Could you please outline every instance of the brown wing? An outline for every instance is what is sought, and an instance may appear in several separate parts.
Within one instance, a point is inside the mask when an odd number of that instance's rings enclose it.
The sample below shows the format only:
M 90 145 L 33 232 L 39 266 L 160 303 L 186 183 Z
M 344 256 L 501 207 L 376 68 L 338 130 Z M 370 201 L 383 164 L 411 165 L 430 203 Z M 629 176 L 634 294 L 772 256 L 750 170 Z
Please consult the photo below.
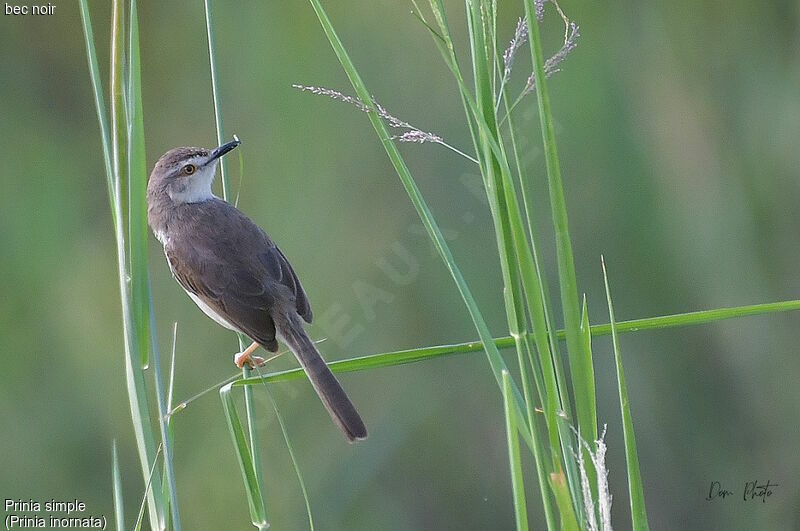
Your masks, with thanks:
M 295 298 L 295 305 L 297 313 L 308 323 L 312 322 L 313 316 L 309 301 L 305 292 L 296 274 L 285 256 L 279 248 L 273 244 L 270 249 L 259 255 L 260 260 L 274 278 L 282 284 L 290 289 Z
M 294 308 L 307 322 L 311 321 L 312 313 L 307 297 L 296 275 L 284 255 L 264 232 L 243 214 L 222 200 L 213 200 L 183 207 L 191 210 L 191 214 L 176 221 L 184 226 L 176 227 L 185 237 L 170 239 L 164 249 L 174 276 L 185 289 L 199 298 L 228 322 L 271 351 L 276 351 L 275 326 L 270 313 L 276 309 Z
M 269 297 L 262 283 L 255 278 L 241 272 L 226 271 L 223 263 L 205 262 L 202 270 L 183 253 L 171 246 L 165 250 L 173 275 L 182 287 L 199 298 L 222 318 L 255 341 L 271 351 L 276 351 L 278 346 L 275 336 L 275 325 L 269 313 Z

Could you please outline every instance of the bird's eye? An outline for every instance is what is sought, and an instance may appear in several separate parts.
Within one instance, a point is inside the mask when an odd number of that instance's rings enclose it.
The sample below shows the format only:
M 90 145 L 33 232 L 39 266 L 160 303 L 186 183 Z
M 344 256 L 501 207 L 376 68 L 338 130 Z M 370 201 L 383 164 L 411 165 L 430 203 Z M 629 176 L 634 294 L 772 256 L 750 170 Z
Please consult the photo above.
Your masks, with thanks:
M 190 175 L 194 173 L 196 170 L 196 166 L 192 164 L 187 164 L 182 168 L 182 172 L 186 175 Z

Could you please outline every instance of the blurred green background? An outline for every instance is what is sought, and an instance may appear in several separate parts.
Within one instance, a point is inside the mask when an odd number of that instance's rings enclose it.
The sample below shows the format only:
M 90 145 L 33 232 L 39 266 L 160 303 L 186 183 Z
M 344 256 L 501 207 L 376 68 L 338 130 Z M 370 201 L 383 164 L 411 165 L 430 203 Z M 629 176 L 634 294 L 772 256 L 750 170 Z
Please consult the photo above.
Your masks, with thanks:
M 550 84 L 558 133 L 580 289 L 587 293 L 592 322 L 607 322 L 599 256 L 606 255 L 618 319 L 798 298 L 800 251 L 800 8 L 796 1 L 747 2 L 743 0 L 583 2 L 564 0 L 561 7 L 582 27 L 579 45 Z M 118 440 L 128 521 L 135 519 L 143 489 L 124 384 L 122 333 L 115 255 L 100 143 L 77 5 L 68 0 L 51 17 L 0 17 L 0 280 L 0 499 L 81 499 L 93 514 L 111 515 L 111 442 Z M 449 275 L 422 232 L 418 219 L 365 116 L 347 106 L 294 90 L 293 82 L 351 91 L 308 3 L 300 2 L 215 2 L 216 41 L 225 130 L 243 139 L 244 173 L 239 207 L 267 229 L 294 263 L 315 308 L 314 334 L 329 360 L 405 348 L 469 340 L 477 337 Z M 800 529 L 798 314 L 781 314 L 692 328 L 625 335 L 622 342 L 650 523 L 653 529 Z M 365 418 L 371 437 L 363 444 L 348 446 L 304 381 L 273 385 L 307 483 L 319 529 L 508 529 L 514 525 L 500 395 L 482 353 L 346 375 L 340 378 Z M 328 13 L 375 97 L 394 114 L 467 150 L 470 142 L 455 84 L 407 1 L 327 2 Z M 215 136 L 202 2 L 142 2 L 140 8 L 143 89 L 148 165 L 176 145 L 213 145 Z M 402 149 L 496 335 L 505 335 L 500 274 L 488 208 L 473 188 L 479 177 L 469 162 L 436 145 L 405 145 Z M 174 418 L 178 490 L 185 529 L 246 529 L 250 527 L 242 483 L 217 393 L 209 393 Z M 151 238 L 150 259 L 160 345 L 168 353 L 172 322 L 179 321 L 175 401 L 186 398 L 234 374 L 235 337 L 206 318 L 172 280 L 157 241 Z M 274 529 L 301 529 L 307 526 L 303 500 L 271 407 L 257 388 L 268 512 Z M 594 340 L 600 424 L 607 423 L 614 522 L 619 529 L 629 528 L 625 464 L 610 340 Z M 541 230 L 551 233 L 535 103 L 531 98 L 519 111 L 528 127 L 528 160 L 542 198 L 538 208 Z M 109 5 L 98 1 L 91 5 L 102 70 L 107 73 Z M 779 483 L 766 503 L 739 500 L 744 481 Z M 502 32 L 510 39 L 521 2 L 501 2 Z M 544 32 L 551 51 L 559 47 L 560 22 L 549 7 Z M 716 480 L 737 493 L 733 500 L 706 502 L 709 483 Z M 454 26 L 463 26 L 463 3 L 447 1 Z M 515 66 L 517 84 L 528 76 L 525 54 Z M 533 522 L 542 523 L 536 491 L 530 491 Z M 239 179 L 236 156 L 228 161 L 235 190 Z M 555 279 L 551 236 L 544 256 Z M 274 368 L 292 366 L 286 356 Z

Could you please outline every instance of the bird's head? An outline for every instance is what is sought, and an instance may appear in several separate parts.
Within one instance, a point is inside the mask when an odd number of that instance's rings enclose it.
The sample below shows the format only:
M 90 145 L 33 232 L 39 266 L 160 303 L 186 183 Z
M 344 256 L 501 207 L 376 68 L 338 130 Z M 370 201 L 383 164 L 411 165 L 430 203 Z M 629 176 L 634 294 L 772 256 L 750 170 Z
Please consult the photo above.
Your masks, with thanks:
M 211 188 L 220 158 L 238 146 L 241 142 L 237 139 L 213 149 L 190 147 L 180 147 L 172 149 L 163 155 L 155 165 L 148 183 L 148 197 L 155 197 L 165 193 L 173 203 L 180 204 L 201 202 L 214 197 Z

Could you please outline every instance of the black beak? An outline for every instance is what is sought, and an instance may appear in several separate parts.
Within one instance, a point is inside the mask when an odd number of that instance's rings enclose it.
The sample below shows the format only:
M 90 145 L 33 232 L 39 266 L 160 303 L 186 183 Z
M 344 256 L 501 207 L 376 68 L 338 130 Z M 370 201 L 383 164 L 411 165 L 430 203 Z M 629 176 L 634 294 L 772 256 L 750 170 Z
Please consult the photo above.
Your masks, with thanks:
M 206 164 L 213 162 L 234 149 L 242 143 L 237 139 L 230 142 L 224 144 L 216 148 L 212 151 L 211 155 Z

